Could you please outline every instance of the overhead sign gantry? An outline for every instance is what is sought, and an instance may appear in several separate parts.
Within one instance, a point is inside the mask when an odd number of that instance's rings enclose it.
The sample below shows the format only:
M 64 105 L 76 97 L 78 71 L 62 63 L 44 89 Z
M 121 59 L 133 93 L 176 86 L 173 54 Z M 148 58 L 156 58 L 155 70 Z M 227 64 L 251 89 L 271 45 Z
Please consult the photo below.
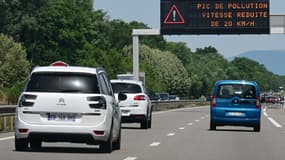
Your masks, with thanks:
M 161 34 L 270 34 L 270 23 L 269 0 L 161 0 Z

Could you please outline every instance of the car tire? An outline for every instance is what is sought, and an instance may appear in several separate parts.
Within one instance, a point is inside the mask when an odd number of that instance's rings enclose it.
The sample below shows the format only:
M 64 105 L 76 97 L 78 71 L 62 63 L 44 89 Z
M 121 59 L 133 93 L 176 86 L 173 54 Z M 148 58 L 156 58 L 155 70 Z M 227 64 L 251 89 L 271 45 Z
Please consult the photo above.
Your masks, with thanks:
M 15 138 L 15 150 L 18 151 L 24 151 L 28 149 L 28 141 L 25 139 L 19 139 Z
M 259 123 L 253 127 L 254 132 L 260 132 L 260 123 Z
M 148 120 L 148 128 L 151 128 L 152 126 L 152 110 L 151 110 L 149 119 Z
M 30 145 L 31 149 L 35 149 L 33 150 L 40 149 L 41 148 L 42 142 L 39 140 L 32 140 L 30 143 Z
M 216 124 L 211 121 L 210 124 L 210 130 L 216 130 Z
M 141 122 L 140 127 L 141 125 L 141 129 L 148 129 L 148 118 L 146 118 Z
M 117 140 L 113 143 L 113 149 L 116 150 L 120 150 L 121 146 L 121 128 L 120 126 L 119 133 Z
M 113 142 L 112 138 L 113 138 L 112 132 L 113 128 L 111 128 L 110 134 L 108 140 L 105 142 L 101 142 L 100 146 L 100 150 L 105 153 L 111 153 L 113 149 Z

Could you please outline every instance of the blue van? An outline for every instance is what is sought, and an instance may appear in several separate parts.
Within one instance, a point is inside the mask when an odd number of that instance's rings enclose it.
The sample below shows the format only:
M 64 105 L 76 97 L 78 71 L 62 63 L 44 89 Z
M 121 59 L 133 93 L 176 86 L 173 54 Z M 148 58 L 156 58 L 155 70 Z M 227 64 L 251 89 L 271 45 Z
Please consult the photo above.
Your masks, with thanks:
M 210 130 L 216 130 L 216 126 L 240 126 L 253 127 L 254 131 L 259 132 L 260 130 L 261 106 L 260 97 L 260 93 L 259 88 L 257 83 L 252 81 L 238 80 L 223 80 L 216 82 L 213 92 L 211 104 Z

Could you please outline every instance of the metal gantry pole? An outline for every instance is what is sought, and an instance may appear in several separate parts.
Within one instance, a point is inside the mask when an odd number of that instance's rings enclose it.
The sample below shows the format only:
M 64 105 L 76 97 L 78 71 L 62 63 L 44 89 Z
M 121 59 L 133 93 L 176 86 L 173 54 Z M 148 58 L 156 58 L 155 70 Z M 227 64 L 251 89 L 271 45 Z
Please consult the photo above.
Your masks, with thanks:
M 139 80 L 139 36 L 150 35 L 160 35 L 160 30 L 158 29 L 133 29 L 132 33 L 133 39 L 133 72 L 134 78 L 135 80 Z
M 134 35 L 133 38 L 133 72 L 134 78 L 135 80 L 139 80 L 139 37 L 138 35 Z

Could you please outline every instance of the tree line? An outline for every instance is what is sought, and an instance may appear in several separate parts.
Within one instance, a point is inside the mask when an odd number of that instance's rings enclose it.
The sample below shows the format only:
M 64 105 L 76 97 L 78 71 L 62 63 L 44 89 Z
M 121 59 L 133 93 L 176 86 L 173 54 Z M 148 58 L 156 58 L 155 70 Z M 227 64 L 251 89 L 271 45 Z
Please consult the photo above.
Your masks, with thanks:
M 7 98 L 14 104 L 17 96 L 20 93 L 31 69 L 36 66 L 47 65 L 58 60 L 64 61 L 70 65 L 96 67 L 100 66 L 105 68 L 111 79 L 116 78 L 116 74 L 132 72 L 132 29 L 145 29 L 150 28 L 145 24 L 137 21 L 127 22 L 118 19 L 112 20 L 108 17 L 108 13 L 93 7 L 94 1 L 90 0 L 12 0 L 8 1 L 0 1 L 0 98 Z M 285 77 L 273 74 L 266 69 L 265 66 L 247 58 L 236 58 L 232 61 L 227 60 L 212 46 L 205 46 L 205 48 L 199 48 L 193 51 L 184 42 L 168 42 L 161 36 L 145 36 L 140 38 L 140 70 L 146 72 L 146 87 L 149 92 L 168 92 L 186 98 L 198 98 L 203 95 L 210 95 L 213 86 L 216 81 L 222 79 L 241 79 L 257 81 L 263 91 L 274 90 L 285 83 Z

